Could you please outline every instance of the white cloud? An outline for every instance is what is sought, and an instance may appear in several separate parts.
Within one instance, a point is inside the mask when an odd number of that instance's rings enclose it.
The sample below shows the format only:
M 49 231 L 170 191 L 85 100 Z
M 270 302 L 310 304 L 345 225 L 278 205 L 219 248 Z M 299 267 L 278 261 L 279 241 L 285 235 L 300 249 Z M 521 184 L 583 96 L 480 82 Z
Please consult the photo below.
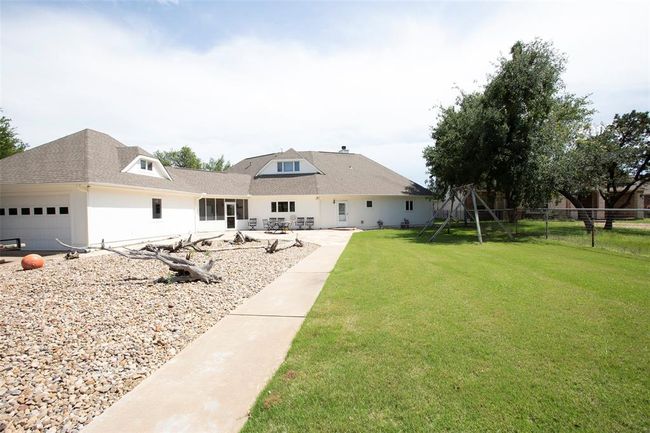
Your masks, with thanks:
M 436 17 L 379 15 L 348 26 L 364 26 L 360 38 L 351 37 L 349 44 L 325 50 L 300 41 L 234 37 L 202 53 L 169 43 L 156 32 L 126 28 L 94 14 L 35 9 L 3 16 L 1 104 L 25 140 L 34 146 L 87 127 L 107 132 L 128 145 L 140 145 L 150 150 L 190 145 L 204 158 L 224 154 L 232 160 L 285 148 L 335 150 L 344 144 L 422 183 L 425 177 L 421 149 L 429 143 L 429 127 L 436 120 L 431 106 L 450 103 L 455 95 L 454 85 L 469 89 L 484 81 L 499 53 L 505 53 L 516 39 L 550 38 L 570 58 L 566 78 L 568 89 L 580 94 L 591 93 L 604 121 L 617 112 L 649 108 L 648 7 L 641 4 L 606 5 L 541 3 L 501 7 L 478 25 L 460 30 Z

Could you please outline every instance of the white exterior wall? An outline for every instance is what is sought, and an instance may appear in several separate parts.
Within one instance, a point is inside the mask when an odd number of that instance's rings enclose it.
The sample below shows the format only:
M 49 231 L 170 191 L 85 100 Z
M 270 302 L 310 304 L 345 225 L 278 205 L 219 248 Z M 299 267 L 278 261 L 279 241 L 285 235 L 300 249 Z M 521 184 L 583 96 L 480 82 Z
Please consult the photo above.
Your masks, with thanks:
M 291 221 L 291 216 L 302 217 L 314 217 L 314 228 L 330 228 L 339 226 L 338 221 L 338 202 L 343 201 L 347 202 L 347 222 L 341 226 L 364 228 L 377 228 L 377 220 L 382 219 L 385 226 L 399 226 L 405 217 L 414 225 L 425 224 L 431 217 L 433 208 L 432 201 L 423 197 L 366 196 L 313 196 L 257 196 L 249 198 L 249 216 L 258 218 L 258 227 L 262 227 L 262 219 L 284 217 L 287 221 Z M 294 212 L 271 212 L 271 205 L 272 201 L 292 201 L 296 203 Z M 405 211 L 405 202 L 408 198 L 414 202 L 413 211 Z M 373 208 L 366 208 L 366 200 L 373 200 Z
M 5 215 L 0 216 L 0 239 L 13 238 L 19 237 L 25 245 L 25 250 L 58 250 L 65 249 L 54 240 L 58 238 L 63 242 L 78 245 L 87 245 L 86 194 L 86 188 L 82 185 L 11 185 L 2 187 L 0 194 L 0 207 L 5 209 Z M 55 207 L 55 215 L 47 215 L 47 207 Z M 21 215 L 21 208 L 30 208 L 30 215 Z M 43 209 L 43 215 L 35 215 L 33 210 L 38 207 Z M 68 215 L 60 214 L 60 207 L 68 207 Z M 16 208 L 19 215 L 9 215 L 9 208 Z
M 425 197 L 379 196 L 320 196 L 321 207 L 320 212 L 322 228 L 341 226 L 364 228 L 377 228 L 377 221 L 381 219 L 385 226 L 398 226 L 406 217 L 412 225 L 423 225 L 432 217 L 433 202 Z M 339 225 L 338 216 L 338 204 L 341 200 L 347 203 L 347 223 Z M 413 200 L 413 211 L 406 211 L 405 200 Z M 371 208 L 366 207 L 366 202 L 370 199 L 373 203 Z
M 249 218 L 257 218 L 257 222 L 258 228 L 262 228 L 262 220 L 270 218 L 285 218 L 286 221 L 290 221 L 293 214 L 296 217 L 314 217 L 315 223 L 315 227 L 319 227 L 320 211 L 320 205 L 317 196 L 312 196 L 306 195 L 304 196 L 257 196 L 249 197 Z M 271 201 L 295 201 L 295 212 L 271 212 Z
M 198 197 L 194 195 L 178 193 L 170 193 L 159 191 L 133 190 L 95 186 L 91 186 L 88 195 L 88 211 L 89 245 L 98 245 L 103 238 L 106 243 L 114 245 L 190 234 L 197 230 L 198 208 Z M 162 218 L 156 220 L 152 216 L 152 198 L 158 198 L 162 200 Z

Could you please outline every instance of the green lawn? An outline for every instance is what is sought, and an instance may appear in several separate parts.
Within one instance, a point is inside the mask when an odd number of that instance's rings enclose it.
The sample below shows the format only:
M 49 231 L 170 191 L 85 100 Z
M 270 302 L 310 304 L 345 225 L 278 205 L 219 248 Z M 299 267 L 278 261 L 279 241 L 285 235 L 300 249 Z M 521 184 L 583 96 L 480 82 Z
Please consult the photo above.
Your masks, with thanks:
M 481 246 L 468 241 L 472 233 L 455 230 L 435 244 L 414 241 L 414 231 L 383 230 L 355 234 L 298 334 L 283 365 L 260 396 L 243 431 L 248 432 L 590 432 L 642 432 L 650 430 L 650 262 L 644 257 L 547 242 L 488 242 Z

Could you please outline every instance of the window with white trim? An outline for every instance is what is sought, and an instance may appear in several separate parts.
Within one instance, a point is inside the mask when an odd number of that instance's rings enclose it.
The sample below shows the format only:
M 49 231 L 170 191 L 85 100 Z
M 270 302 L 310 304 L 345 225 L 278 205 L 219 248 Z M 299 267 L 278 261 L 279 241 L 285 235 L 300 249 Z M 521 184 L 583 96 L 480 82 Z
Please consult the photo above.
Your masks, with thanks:
M 413 211 L 413 201 L 411 200 L 407 200 L 406 199 L 405 204 L 406 211 Z
M 279 161 L 276 165 L 278 174 L 279 173 L 283 173 L 299 172 L 300 170 L 300 161 Z
M 143 159 L 141 159 L 140 162 L 140 167 L 142 170 L 153 171 L 153 162 L 147 161 Z
M 199 219 L 203 221 L 225 220 L 224 203 L 224 199 L 207 198 L 203 198 L 199 200 Z
M 278 213 L 295 212 L 295 202 L 293 201 L 280 201 L 276 202 L 271 202 L 271 212 L 274 213 Z

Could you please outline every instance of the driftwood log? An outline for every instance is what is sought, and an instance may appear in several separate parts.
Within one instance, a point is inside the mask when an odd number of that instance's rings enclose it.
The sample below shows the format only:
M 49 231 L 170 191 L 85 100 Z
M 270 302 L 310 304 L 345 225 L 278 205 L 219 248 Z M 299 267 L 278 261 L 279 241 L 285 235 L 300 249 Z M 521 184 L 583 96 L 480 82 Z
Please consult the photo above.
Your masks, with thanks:
M 185 240 L 182 239 L 175 243 L 171 244 L 146 244 L 141 250 L 152 252 L 161 251 L 165 251 L 172 253 L 187 249 L 191 249 L 197 252 L 205 252 L 205 250 L 200 248 L 198 245 L 205 246 L 211 245 L 211 240 L 222 237 L 224 235 L 222 234 L 216 236 L 198 239 L 199 240 L 192 241 L 192 234 Z
M 230 244 L 235 245 L 240 245 L 251 242 L 259 242 L 259 240 L 250 236 L 247 235 L 238 230 L 235 234 L 233 240 L 229 241 Z
M 68 251 L 64 257 L 67 260 L 78 259 L 79 257 L 79 252 L 77 251 Z
M 297 238 L 294 241 L 281 246 L 280 246 L 278 238 L 272 242 L 269 240 L 266 247 L 264 247 L 267 253 L 272 254 L 276 252 L 284 250 L 293 247 L 303 247 L 302 241 Z
M 87 253 L 91 252 L 92 249 L 89 247 L 77 247 L 70 245 L 66 244 L 58 239 L 56 237 L 55 241 L 61 245 L 69 249 L 71 253 L 72 253 L 76 252 L 77 254 L 82 253 Z
M 209 284 L 221 281 L 221 277 L 209 273 L 217 260 L 211 259 L 204 264 L 199 266 L 187 259 L 171 256 L 160 251 L 136 250 L 132 250 L 128 249 L 120 250 L 108 247 L 102 243 L 101 249 L 115 253 L 129 259 L 144 260 L 158 260 L 169 266 L 167 267 L 176 274 L 169 278 L 162 278 L 158 281 L 177 283 L 199 281 Z

